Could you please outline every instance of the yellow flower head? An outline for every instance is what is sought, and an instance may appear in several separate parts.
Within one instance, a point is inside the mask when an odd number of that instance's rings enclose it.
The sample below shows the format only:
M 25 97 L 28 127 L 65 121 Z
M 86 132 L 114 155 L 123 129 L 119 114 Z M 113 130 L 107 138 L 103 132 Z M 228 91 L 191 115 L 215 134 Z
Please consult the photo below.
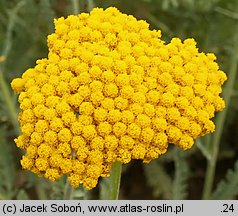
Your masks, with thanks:
M 27 150 L 21 161 L 23 168 L 54 181 L 64 175 L 68 175 L 69 180 L 75 188 L 82 184 L 88 189 L 96 187 L 99 177 L 108 177 L 112 164 L 116 161 L 127 163 L 134 159 L 140 159 L 147 163 L 165 153 L 169 144 L 174 144 L 183 149 L 191 148 L 196 138 L 214 131 L 215 126 L 211 119 L 215 112 L 222 110 L 225 106 L 224 100 L 220 96 L 222 85 L 227 78 L 225 73 L 221 71 L 215 61 L 216 57 L 212 54 L 199 53 L 194 39 L 188 39 L 183 42 L 179 38 L 174 38 L 167 45 L 161 38 L 161 32 L 155 30 L 151 31 L 148 24 L 142 20 L 136 20 L 133 16 L 123 14 L 115 8 L 111 7 L 105 10 L 98 8 L 93 9 L 89 14 L 85 13 L 55 20 L 55 33 L 48 36 L 48 45 L 49 51 L 48 58 L 37 61 L 35 67 L 27 70 L 21 77 L 13 80 L 11 84 L 14 91 L 20 95 L 19 99 L 21 110 L 19 118 L 22 133 L 15 141 L 19 148 Z

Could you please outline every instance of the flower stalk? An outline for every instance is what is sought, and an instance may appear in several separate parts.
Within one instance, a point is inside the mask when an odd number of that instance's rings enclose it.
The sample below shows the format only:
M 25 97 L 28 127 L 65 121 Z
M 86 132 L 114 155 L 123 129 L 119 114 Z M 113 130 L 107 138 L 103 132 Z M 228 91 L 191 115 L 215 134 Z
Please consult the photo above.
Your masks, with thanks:
M 120 185 L 121 179 L 121 174 L 122 164 L 119 162 L 115 162 L 112 167 L 110 177 L 109 184 L 109 188 L 108 199 L 111 200 L 118 200 L 119 194 Z
M 79 6 L 79 0 L 72 0 L 72 6 L 73 14 L 77 15 L 78 14 L 80 13 Z
M 231 59 L 230 68 L 229 78 L 224 89 L 223 95 L 224 99 L 226 102 L 226 107 L 224 111 L 218 114 L 216 121 L 215 120 L 216 126 L 216 131 L 212 137 L 211 144 L 211 160 L 207 160 L 207 167 L 205 180 L 203 194 L 203 199 L 209 199 L 212 191 L 212 188 L 214 180 L 216 165 L 218 155 L 219 151 L 220 142 L 226 117 L 230 102 L 233 92 L 233 87 L 236 79 L 238 64 L 238 54 L 237 56 L 238 50 L 238 27 L 237 25 L 236 32 L 236 33 L 234 37 L 234 47 Z M 238 9 L 238 5 L 237 3 L 237 7 Z
M 72 200 L 72 194 L 74 189 L 73 188 L 70 184 L 68 180 L 66 180 L 64 194 L 63 199 L 66 200 Z

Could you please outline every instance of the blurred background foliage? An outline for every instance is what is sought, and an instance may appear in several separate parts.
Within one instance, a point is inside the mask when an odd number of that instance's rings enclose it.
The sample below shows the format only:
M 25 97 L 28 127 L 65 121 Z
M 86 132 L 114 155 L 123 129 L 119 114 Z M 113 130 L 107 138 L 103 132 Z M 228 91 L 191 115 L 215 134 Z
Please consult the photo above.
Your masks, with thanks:
M 183 39 L 193 37 L 198 43 L 199 50 L 205 52 L 213 52 L 217 55 L 219 64 L 222 70 L 226 71 L 229 78 L 225 85 L 223 95 L 227 103 L 227 108 L 222 112 L 216 115 L 216 133 L 199 139 L 191 150 L 185 152 L 171 146 L 166 154 L 157 160 L 145 165 L 138 160 L 123 166 L 120 194 L 119 199 L 237 199 L 238 191 L 238 138 L 236 134 L 238 130 L 238 82 L 236 77 L 237 67 L 238 41 L 238 0 L 139 0 L 135 1 L 115 0 L 0 0 L 0 199 L 63 199 L 64 193 L 65 177 L 54 183 L 52 183 L 21 169 L 19 161 L 23 152 L 16 148 L 13 140 L 19 133 L 17 118 L 19 107 L 16 95 L 10 90 L 10 83 L 13 78 L 18 77 L 28 68 L 34 66 L 37 59 L 47 57 L 47 46 L 46 41 L 47 35 L 54 32 L 53 19 L 59 17 L 80 12 L 88 12 L 94 7 L 104 7 L 115 6 L 125 13 L 134 15 L 137 19 L 146 19 L 152 29 L 161 29 L 164 41 L 169 42 L 173 36 Z M 91 191 L 86 191 L 81 187 L 74 190 L 73 199 L 104 199 L 108 186 L 107 179 L 101 179 L 98 187 Z

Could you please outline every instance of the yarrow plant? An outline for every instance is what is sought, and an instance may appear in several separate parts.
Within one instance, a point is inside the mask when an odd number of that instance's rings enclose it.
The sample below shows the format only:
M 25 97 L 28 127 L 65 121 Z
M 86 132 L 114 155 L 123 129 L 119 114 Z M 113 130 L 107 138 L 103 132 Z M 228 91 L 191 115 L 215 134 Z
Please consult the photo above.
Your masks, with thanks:
M 194 39 L 187 39 L 183 42 L 178 38 L 174 38 L 167 45 L 161 38 L 161 32 L 156 30 L 149 30 L 149 24 L 130 15 L 123 14 L 115 8 L 111 7 L 105 10 L 98 8 L 93 9 L 90 13 L 82 13 L 77 16 L 73 15 L 55 20 L 55 33 L 48 36 L 48 43 L 49 51 L 48 58 L 37 60 L 36 66 L 25 71 L 21 78 L 14 79 L 11 84 L 14 91 L 19 94 L 19 100 L 21 111 L 19 118 L 21 134 L 15 141 L 19 148 L 26 150 L 26 154 L 22 157 L 21 164 L 23 168 L 54 181 L 66 174 L 72 186 L 77 187 L 81 184 L 88 189 L 94 188 L 97 184 L 99 177 L 108 177 L 113 162 L 128 163 L 133 159 L 139 159 L 146 163 L 166 153 L 169 144 L 173 144 L 185 150 L 190 149 L 194 143 L 194 139 L 214 131 L 215 126 L 212 120 L 216 111 L 222 110 L 225 106 L 224 100 L 218 95 L 222 92 L 221 86 L 227 78 L 224 72 L 220 70 L 214 54 L 205 54 L 199 52 Z

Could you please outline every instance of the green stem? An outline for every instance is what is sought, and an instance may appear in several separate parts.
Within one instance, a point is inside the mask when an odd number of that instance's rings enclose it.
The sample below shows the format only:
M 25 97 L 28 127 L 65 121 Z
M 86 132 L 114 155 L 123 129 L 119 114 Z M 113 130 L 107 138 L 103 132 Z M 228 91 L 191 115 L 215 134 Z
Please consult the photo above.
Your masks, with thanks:
M 44 181 L 43 183 L 41 178 L 37 178 L 35 187 L 36 189 L 36 190 L 39 200 L 47 200 L 46 190 L 44 186 Z
M 238 26 L 237 24 L 234 40 L 234 47 L 231 59 L 229 78 L 224 89 L 224 93 L 223 95 L 226 102 L 226 109 L 222 112 L 218 113 L 218 115 L 216 121 L 216 131 L 213 136 L 212 138 L 211 149 L 211 158 L 212 159 L 207 162 L 207 167 L 204 186 L 203 195 L 203 199 L 209 199 L 211 194 L 212 188 L 213 185 L 215 172 L 217 159 L 218 155 L 220 142 L 226 117 L 227 115 L 227 111 L 229 107 L 235 81 L 237 72 L 237 67 L 238 67 L 237 63 L 238 43 Z M 238 7 L 238 2 L 237 4 L 237 9 Z
M 219 7 L 215 7 L 214 11 L 215 9 L 215 11 L 224 15 L 233 19 L 238 20 L 238 13 L 233 12 L 229 10 Z
M 17 16 L 17 14 L 20 9 L 26 2 L 23 0 L 24 1 L 20 1 L 12 10 L 9 14 L 9 19 L 6 33 L 4 45 L 2 53 L 2 56 L 6 59 L 10 51 L 12 43 L 11 44 L 12 37 L 12 33 L 15 23 Z M 3 67 L 3 63 L 2 66 L 0 67 Z
M 16 134 L 19 134 L 18 116 L 17 118 L 18 112 L 16 108 L 15 109 L 14 99 L 11 94 L 3 73 L 5 67 L 5 63 L 10 51 L 12 43 L 12 34 L 17 17 L 17 13 L 22 6 L 27 2 L 23 1 L 20 1 L 9 14 L 9 20 L 6 33 L 4 45 L 3 49 L 1 54 L 4 59 L 2 63 L 0 65 L 0 88 L 2 92 L 3 99 L 5 102 L 6 106 L 8 110 L 9 116 L 11 122 L 14 127 Z
M 64 194 L 63 199 L 66 200 L 71 200 L 72 198 L 72 193 L 74 189 L 73 188 L 70 184 L 68 180 L 66 180 Z
M 109 193 L 108 199 L 111 200 L 117 200 L 119 195 L 120 184 L 121 176 L 121 172 L 122 166 L 120 162 L 115 162 L 112 167 L 111 170 L 110 176 Z
M 80 12 L 79 7 L 80 9 L 79 4 L 79 0 L 72 0 L 72 6 L 73 14 L 78 15 Z
M 3 75 L 2 71 L 0 71 L 0 88 L 2 92 L 2 95 L 4 99 L 8 112 L 9 116 L 11 122 L 14 127 L 15 133 L 17 134 L 21 133 L 20 132 L 18 121 L 18 113 L 16 108 L 14 104 L 14 99 L 13 99 L 11 94 L 10 93 L 9 87 L 7 85 Z
M 157 28 L 162 30 L 162 32 L 167 34 L 168 36 L 168 37 L 172 38 L 173 37 L 173 33 L 169 27 L 164 23 L 160 20 L 156 19 L 158 18 L 153 15 L 149 13 L 147 15 L 146 13 L 146 17 L 150 22 L 150 23 L 154 24 Z
M 87 3 L 87 11 L 90 12 L 95 6 L 94 1 L 92 0 L 88 0 Z

